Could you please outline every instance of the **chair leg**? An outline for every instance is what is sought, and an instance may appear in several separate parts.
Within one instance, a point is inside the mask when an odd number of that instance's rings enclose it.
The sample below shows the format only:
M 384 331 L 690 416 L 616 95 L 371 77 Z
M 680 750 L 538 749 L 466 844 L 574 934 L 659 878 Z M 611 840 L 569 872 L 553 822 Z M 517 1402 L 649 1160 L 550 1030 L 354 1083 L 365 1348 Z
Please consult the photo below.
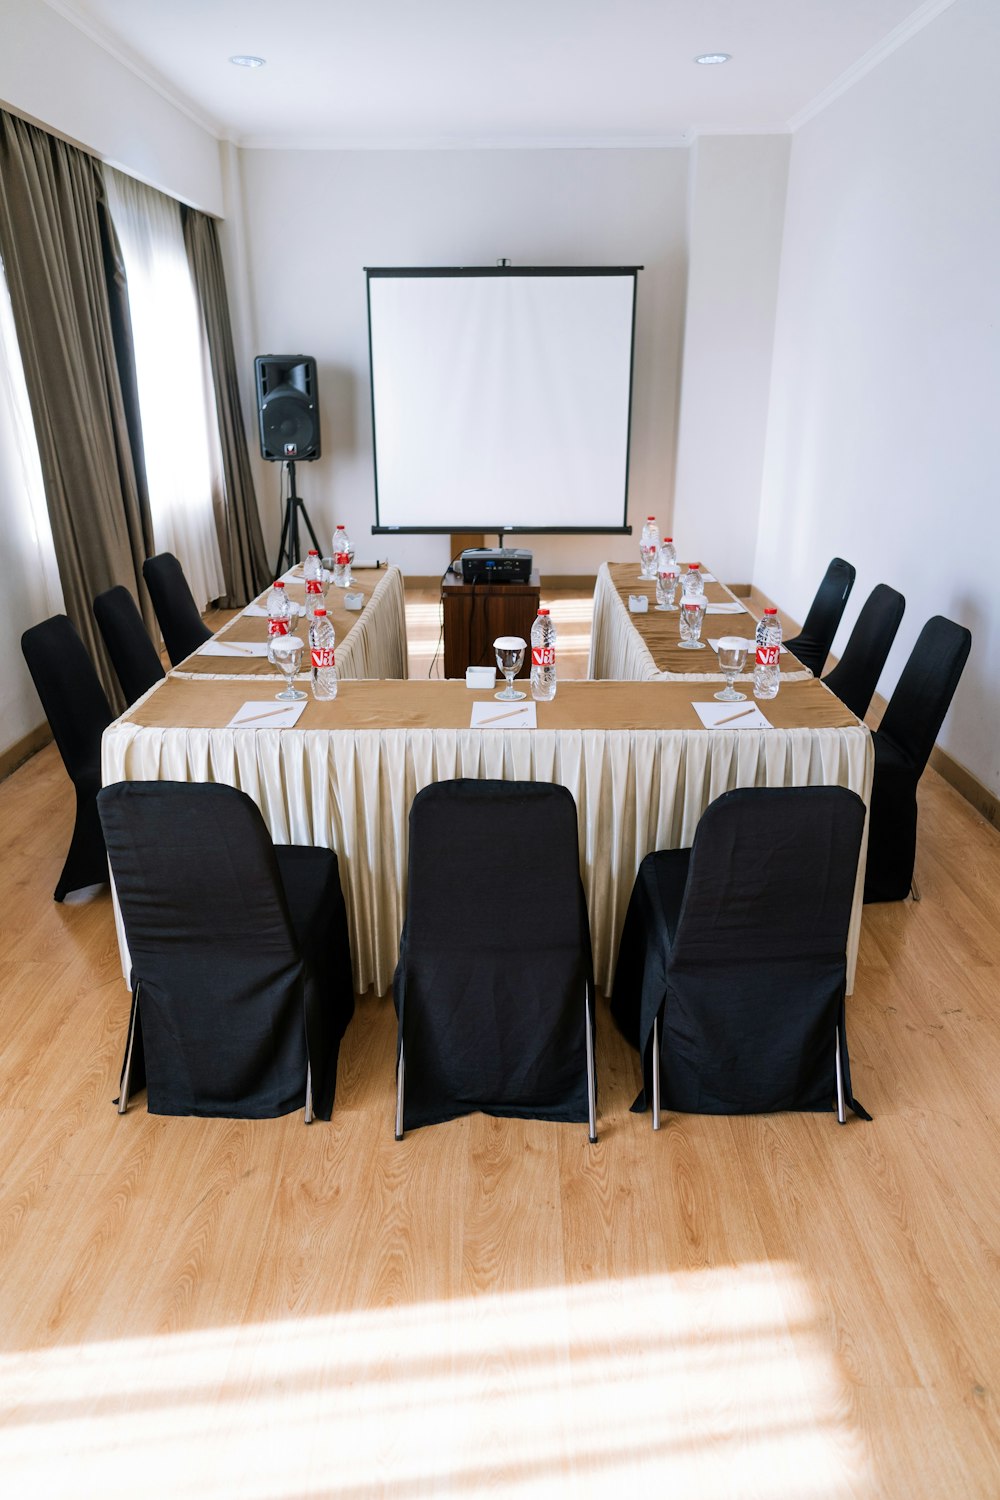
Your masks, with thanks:
M 652 1129 L 657 1132 L 660 1128 L 660 1055 L 659 1020 L 658 1016 L 654 1019 L 652 1049 Z
M 837 1114 L 838 1122 L 843 1126 L 846 1122 L 846 1109 L 840 1045 L 840 1029 L 838 1025 L 835 1029 L 835 1057 L 837 1100 Z
M 404 1093 L 405 1075 L 405 1062 L 403 1044 L 401 1039 L 397 1070 L 397 1088 L 395 1126 L 395 1140 L 400 1142 L 403 1138 Z
M 587 1075 L 589 1142 L 593 1144 L 597 1142 L 596 1111 L 596 1082 L 594 1052 L 594 1042 L 592 1028 L 590 983 L 587 984 L 585 999 L 586 1060 Z
M 921 894 L 915 878 L 911 878 L 911 882 L 910 893 L 914 902 L 920 902 L 921 898 Z
M 304 1123 L 307 1125 L 313 1122 L 314 1115 L 313 1110 L 313 1101 L 311 1067 L 311 1063 L 307 1062 L 306 1090 L 305 1095 Z
M 138 988 L 133 994 L 126 1044 L 126 1049 L 121 1078 L 119 1098 L 117 1102 L 117 1110 L 120 1115 L 125 1115 L 128 1106 L 135 1040 L 138 993 Z

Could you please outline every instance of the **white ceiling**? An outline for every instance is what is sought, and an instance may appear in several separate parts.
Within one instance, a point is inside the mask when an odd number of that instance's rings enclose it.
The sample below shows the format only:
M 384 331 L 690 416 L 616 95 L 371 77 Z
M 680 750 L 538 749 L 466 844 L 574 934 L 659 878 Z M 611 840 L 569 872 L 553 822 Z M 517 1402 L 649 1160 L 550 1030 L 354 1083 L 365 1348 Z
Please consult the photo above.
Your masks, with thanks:
M 952 0 L 663 0 L 44 0 L 220 136 L 248 145 L 421 146 L 660 144 L 686 140 L 700 132 L 769 132 L 783 130 L 945 8 Z M 267 66 L 253 71 L 232 66 L 227 60 L 234 52 L 263 55 Z M 708 51 L 729 52 L 733 60 L 720 67 L 695 66 L 693 57 Z

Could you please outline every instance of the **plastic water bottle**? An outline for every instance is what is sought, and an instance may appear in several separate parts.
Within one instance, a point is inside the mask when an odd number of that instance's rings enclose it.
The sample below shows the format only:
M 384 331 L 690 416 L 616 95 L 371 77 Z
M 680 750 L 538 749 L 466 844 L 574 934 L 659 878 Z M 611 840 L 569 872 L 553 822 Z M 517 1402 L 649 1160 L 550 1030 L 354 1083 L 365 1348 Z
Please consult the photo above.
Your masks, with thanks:
M 700 570 L 700 563 L 691 563 L 688 567 L 688 571 L 684 574 L 682 582 L 682 600 L 692 598 L 704 596 L 704 582 Z
M 663 610 L 674 610 L 679 577 L 679 566 L 671 538 L 664 538 L 658 554 L 656 566 L 656 588 L 657 608 Z
M 642 530 L 640 541 L 640 557 L 641 571 L 640 576 L 644 579 L 652 579 L 655 575 L 656 561 L 659 549 L 660 539 L 654 516 L 648 516 Z
M 290 628 L 291 608 L 283 580 L 277 580 L 273 584 L 267 598 L 268 626 L 268 638 L 288 634 Z
M 531 630 L 531 656 L 530 683 L 532 698 L 538 701 L 548 701 L 555 697 L 557 685 L 556 664 L 556 628 L 547 608 L 540 608 Z
M 753 681 L 753 696 L 757 699 L 773 699 L 778 693 L 780 682 L 780 654 L 782 631 L 776 608 L 766 608 L 756 630 L 756 651 Z
M 318 700 L 330 700 L 338 695 L 338 679 L 335 661 L 335 633 L 325 607 L 321 604 L 314 609 L 309 629 L 309 639 L 311 658 L 311 685 L 314 698 Z
M 351 585 L 351 555 L 349 538 L 342 523 L 337 523 L 332 542 L 333 570 L 333 582 L 337 587 L 346 588 Z
M 303 572 L 305 583 L 305 604 L 307 617 L 311 618 L 314 608 L 322 602 L 323 595 L 321 562 L 318 550 L 310 548 L 303 566 Z

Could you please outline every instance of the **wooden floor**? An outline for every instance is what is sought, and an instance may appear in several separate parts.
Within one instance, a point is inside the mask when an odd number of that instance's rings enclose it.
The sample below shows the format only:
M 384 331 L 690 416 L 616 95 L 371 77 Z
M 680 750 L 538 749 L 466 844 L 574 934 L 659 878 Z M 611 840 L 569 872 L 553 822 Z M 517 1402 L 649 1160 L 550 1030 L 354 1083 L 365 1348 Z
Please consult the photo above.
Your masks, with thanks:
M 108 895 L 58 907 L 50 898 L 69 836 L 72 796 L 51 746 L 0 785 L 0 1474 L 3 1495 L 198 1500 L 459 1496 L 564 1497 L 658 1493 L 678 1500 L 996 1497 L 1000 1492 L 1000 1015 L 1000 836 L 933 774 L 922 785 L 918 874 L 923 900 L 866 910 L 849 1030 L 856 1093 L 876 1118 L 838 1128 L 833 1117 L 671 1118 L 658 1137 L 628 1107 L 638 1084 L 636 1063 L 599 1006 L 599 1145 L 588 1146 L 585 1127 L 468 1118 L 392 1140 L 394 1020 L 390 1001 L 364 997 L 344 1044 L 334 1122 L 305 1128 L 299 1116 L 250 1123 L 149 1117 L 142 1096 L 122 1120 L 112 1108 L 127 1016 Z M 563 675 L 586 658 L 586 603 L 557 599 Z M 413 617 L 414 674 L 427 670 L 435 627 L 433 598 L 419 597 Z

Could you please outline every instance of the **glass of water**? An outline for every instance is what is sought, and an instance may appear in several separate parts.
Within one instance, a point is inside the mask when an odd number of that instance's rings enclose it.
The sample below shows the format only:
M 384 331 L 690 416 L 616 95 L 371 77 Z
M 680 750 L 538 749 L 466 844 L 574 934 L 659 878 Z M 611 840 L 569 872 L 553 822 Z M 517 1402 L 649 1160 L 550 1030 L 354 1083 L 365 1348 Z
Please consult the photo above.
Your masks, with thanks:
M 303 653 L 303 642 L 298 635 L 291 633 L 286 635 L 273 637 L 270 642 L 269 657 L 282 674 L 286 681 L 286 688 L 275 695 L 277 699 L 287 701 L 304 699 L 307 695 L 294 687 L 294 679 L 300 667 Z
M 705 643 L 700 640 L 702 625 L 705 615 L 706 603 L 703 595 L 685 598 L 680 605 L 680 647 L 684 649 L 705 649 Z
M 496 656 L 497 667 L 507 680 L 507 685 L 504 690 L 495 694 L 496 699 L 508 702 L 524 699 L 527 695 L 522 691 L 516 690 L 513 685 L 515 677 L 522 667 L 526 648 L 525 639 L 518 637 L 509 636 L 497 638 L 493 643 Z
M 716 699 L 725 702 L 744 701 L 747 695 L 734 689 L 735 678 L 745 669 L 748 654 L 752 643 L 745 639 L 734 637 L 721 637 L 718 644 L 718 657 L 720 668 L 726 680 L 726 688 L 713 694 Z
M 678 571 L 668 572 L 658 573 L 656 577 L 656 610 L 671 611 L 675 608 L 675 601 L 679 580 Z

